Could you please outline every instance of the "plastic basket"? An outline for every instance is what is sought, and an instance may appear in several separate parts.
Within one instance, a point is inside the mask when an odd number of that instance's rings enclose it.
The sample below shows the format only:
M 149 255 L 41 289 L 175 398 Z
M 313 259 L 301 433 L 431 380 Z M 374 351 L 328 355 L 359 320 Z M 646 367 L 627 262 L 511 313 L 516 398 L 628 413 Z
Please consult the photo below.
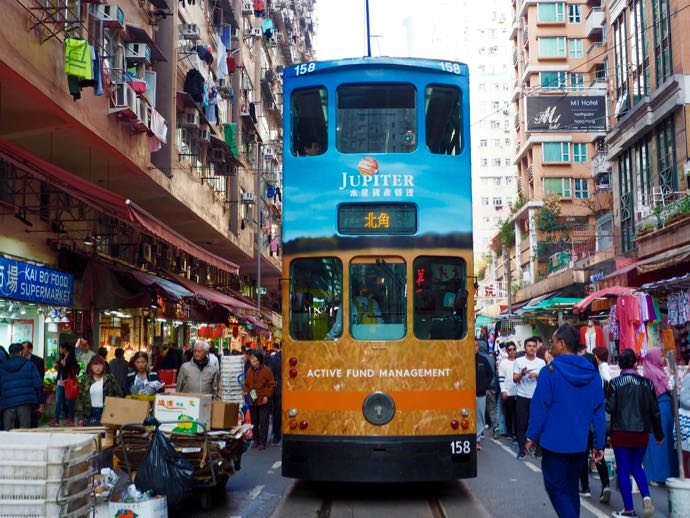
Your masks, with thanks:
M 58 504 L 53 500 L 39 499 L 41 500 L 0 500 L 0 518 L 75 518 L 88 516 L 93 508 L 94 504 L 93 498 L 89 494 L 66 501 L 62 504 Z
M 43 499 L 52 501 L 68 499 L 77 495 L 89 493 L 91 488 L 91 480 L 92 472 L 87 471 L 76 476 L 62 480 L 40 480 L 8 479 L 0 480 L 0 500 L 41 500 Z

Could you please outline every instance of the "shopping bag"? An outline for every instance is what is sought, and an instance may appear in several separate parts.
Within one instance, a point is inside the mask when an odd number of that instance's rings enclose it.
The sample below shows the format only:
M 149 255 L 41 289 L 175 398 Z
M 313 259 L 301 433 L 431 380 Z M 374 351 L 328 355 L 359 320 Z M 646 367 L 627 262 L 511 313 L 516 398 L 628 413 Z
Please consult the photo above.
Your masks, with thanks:
M 151 490 L 157 494 L 165 495 L 170 505 L 175 506 L 192 488 L 192 481 L 194 469 L 192 465 L 178 454 L 169 439 L 159 429 L 160 423 L 153 418 L 149 418 L 145 423 L 153 423 L 156 427 L 134 481 L 137 488 L 141 491 Z
M 65 396 L 67 400 L 73 401 L 79 399 L 79 383 L 76 377 L 69 377 L 63 381 L 64 385 Z

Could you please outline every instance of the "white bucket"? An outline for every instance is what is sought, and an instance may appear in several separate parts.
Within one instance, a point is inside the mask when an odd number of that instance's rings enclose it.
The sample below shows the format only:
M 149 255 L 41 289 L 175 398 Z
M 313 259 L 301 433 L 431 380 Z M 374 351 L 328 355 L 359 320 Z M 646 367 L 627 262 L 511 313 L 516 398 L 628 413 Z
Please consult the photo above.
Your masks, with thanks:
M 666 487 L 668 488 L 669 496 L 669 518 L 690 518 L 690 479 L 682 480 L 678 478 L 668 478 L 666 481 Z

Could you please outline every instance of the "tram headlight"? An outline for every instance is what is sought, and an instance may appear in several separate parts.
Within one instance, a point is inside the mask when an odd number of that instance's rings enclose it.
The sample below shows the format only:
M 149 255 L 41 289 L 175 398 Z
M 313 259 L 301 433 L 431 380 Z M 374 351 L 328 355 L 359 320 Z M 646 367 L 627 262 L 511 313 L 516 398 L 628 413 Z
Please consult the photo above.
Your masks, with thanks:
M 288 415 L 290 418 L 294 418 L 296 417 L 298 413 L 297 409 L 293 408 L 292 408 L 288 410 Z
M 306 430 L 308 427 L 308 422 L 305 420 L 301 420 L 299 424 L 299 428 L 302 430 Z
M 453 430 L 457 430 L 459 428 L 460 424 L 456 419 L 454 419 L 450 421 L 450 425 Z
M 467 408 L 463 408 L 462 410 L 461 408 L 461 415 L 464 417 L 468 417 L 470 414 L 469 410 Z
M 296 419 L 290 419 L 288 423 L 289 428 L 292 430 L 293 430 L 297 429 L 298 425 L 298 423 Z
M 298 362 L 298 359 L 295 357 L 290 357 L 289 359 L 289 363 L 290 367 L 294 367 L 297 366 Z
M 289 374 L 290 378 L 296 378 L 298 374 L 298 373 L 297 369 L 293 368 L 292 367 L 289 371 Z
M 470 424 L 468 419 L 467 418 L 463 418 L 461 421 L 461 425 L 463 429 L 464 430 L 468 429 Z

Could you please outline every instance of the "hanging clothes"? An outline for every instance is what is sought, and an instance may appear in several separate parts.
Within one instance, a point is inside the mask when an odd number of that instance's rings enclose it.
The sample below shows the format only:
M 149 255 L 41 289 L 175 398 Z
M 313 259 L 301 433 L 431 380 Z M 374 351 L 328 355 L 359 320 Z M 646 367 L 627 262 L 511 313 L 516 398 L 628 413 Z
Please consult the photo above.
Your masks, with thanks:
M 228 74 L 233 74 L 236 70 L 236 62 L 234 57 L 230 55 L 228 55 L 226 59 L 227 68 Z
M 91 47 L 85 40 L 74 38 L 65 38 L 65 72 L 68 76 L 72 76 L 86 80 L 93 80 L 93 69 Z
M 215 88 L 211 88 L 208 92 L 208 107 L 206 111 L 206 115 L 209 123 L 213 124 L 217 122 L 217 91 Z
M 204 94 L 204 87 L 205 83 L 202 74 L 196 69 L 192 69 L 186 75 L 183 89 L 187 93 L 191 95 L 195 102 L 202 103 Z
M 640 308 L 636 297 L 632 295 L 623 295 L 618 298 L 616 306 L 616 315 L 617 313 L 620 329 L 620 344 L 619 348 L 621 352 L 626 349 L 633 349 L 639 355 L 640 351 L 638 341 L 637 330 L 640 324 Z
M 262 23 L 262 31 L 263 35 L 266 40 L 271 40 L 273 36 L 274 26 L 273 21 L 269 18 L 264 18 L 263 22 Z
M 216 71 L 215 69 L 217 79 L 222 80 L 228 76 L 227 53 L 226 48 L 220 36 L 216 33 L 217 58 L 216 67 Z
M 261 17 L 265 16 L 265 4 L 264 0 L 254 0 L 253 4 L 254 10 L 254 16 L 257 17 Z
M 267 198 L 271 199 L 275 197 L 276 195 L 276 189 L 273 185 L 269 184 L 267 184 Z
M 276 235 L 271 239 L 270 244 L 270 250 L 271 254 L 278 254 L 279 252 L 279 239 Z
M 610 309 L 609 320 L 609 325 L 610 341 L 616 341 L 620 339 L 620 329 L 618 320 L 617 315 L 617 305 L 613 304 Z

